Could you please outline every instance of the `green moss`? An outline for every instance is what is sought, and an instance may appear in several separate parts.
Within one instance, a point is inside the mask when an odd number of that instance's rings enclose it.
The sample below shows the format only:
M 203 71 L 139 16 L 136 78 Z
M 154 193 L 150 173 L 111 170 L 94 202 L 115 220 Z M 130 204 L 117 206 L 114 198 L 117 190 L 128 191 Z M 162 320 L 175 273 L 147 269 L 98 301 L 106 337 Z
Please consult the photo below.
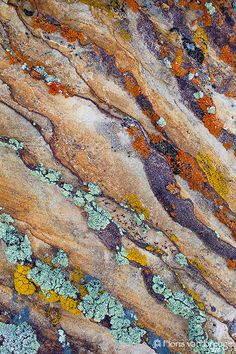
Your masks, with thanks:
M 27 235 L 21 235 L 12 224 L 15 220 L 9 215 L 4 213 L 0 215 L 0 239 L 2 239 L 6 245 L 5 254 L 8 261 L 12 263 L 22 262 L 31 260 L 32 252 L 30 242 Z
M 23 322 L 18 325 L 12 324 L 7 324 L 0 321 L 0 335 L 1 339 L 0 346 L 0 350 L 1 354 L 10 354 L 14 353 L 27 354 L 34 354 L 38 352 L 40 345 L 34 332 L 31 326 L 27 322 Z
M 56 293 L 65 297 L 69 297 L 75 299 L 79 293 L 77 288 L 71 284 L 67 279 L 66 281 L 65 273 L 60 269 L 52 269 L 49 265 L 44 263 L 38 260 L 36 262 L 36 266 L 30 270 L 27 277 L 31 280 L 37 285 L 38 285 L 43 292 L 46 293 L 51 290 L 55 291 Z
M 64 268 L 68 267 L 68 257 L 66 253 L 62 249 L 58 251 L 56 255 L 52 260 L 52 262 L 54 265 L 58 264 Z
M 179 253 L 174 256 L 175 263 L 176 261 L 179 265 L 184 266 L 188 266 L 188 263 L 187 258 L 184 254 L 180 253 Z

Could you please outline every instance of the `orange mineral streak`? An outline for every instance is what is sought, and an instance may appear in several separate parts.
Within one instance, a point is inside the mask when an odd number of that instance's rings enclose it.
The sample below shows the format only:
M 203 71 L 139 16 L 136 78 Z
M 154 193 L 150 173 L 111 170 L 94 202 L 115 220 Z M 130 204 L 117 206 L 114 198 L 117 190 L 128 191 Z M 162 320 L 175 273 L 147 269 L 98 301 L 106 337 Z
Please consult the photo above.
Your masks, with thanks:
M 145 137 L 143 135 L 136 127 L 129 127 L 131 128 L 127 128 L 127 130 L 130 136 L 133 136 L 134 139 L 132 145 L 135 150 L 142 156 L 149 159 L 150 151 L 146 143 Z
M 215 116 L 217 115 L 212 114 L 208 114 L 206 113 L 203 117 L 203 122 L 205 127 L 208 129 L 211 134 L 218 138 L 221 134 L 222 130 L 224 126 L 224 125 L 220 119 Z
M 232 260 L 228 259 L 226 261 L 227 265 L 230 270 L 234 270 L 236 267 L 236 259 Z
M 139 6 L 137 2 L 134 0 L 124 0 L 124 2 L 126 2 L 129 7 L 130 7 L 133 12 L 137 12 L 139 10 Z
M 226 63 L 233 67 L 234 71 L 236 71 L 236 54 L 232 53 L 230 49 L 229 45 L 225 45 L 221 50 L 220 55 L 220 59 Z

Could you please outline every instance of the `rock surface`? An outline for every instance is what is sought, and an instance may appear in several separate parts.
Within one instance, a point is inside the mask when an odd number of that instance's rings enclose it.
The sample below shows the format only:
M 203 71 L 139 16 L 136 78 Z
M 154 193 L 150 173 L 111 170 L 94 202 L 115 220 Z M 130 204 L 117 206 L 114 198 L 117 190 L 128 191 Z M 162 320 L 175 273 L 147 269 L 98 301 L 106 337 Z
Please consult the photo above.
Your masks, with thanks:
M 0 5 L 0 195 L 1 202 L 0 219 L 0 322 L 17 326 L 25 320 L 38 338 L 32 352 L 25 340 L 17 354 L 42 353 L 52 354 L 95 353 L 120 354 L 179 353 L 236 353 L 236 161 L 236 132 L 235 75 L 236 59 L 235 24 L 236 2 L 227 0 L 206 1 L 102 0 L 1 0 Z M 79 294 L 64 296 L 54 274 L 61 274 Z M 39 279 L 30 276 L 40 260 L 51 269 Z M 5 350 L 11 336 L 2 333 L 0 328 L 0 352 Z M 91 287 L 98 279 L 102 288 L 97 292 Z M 119 327 L 118 320 L 127 322 L 128 326 Z M 24 234 L 29 242 L 23 246 Z M 87 313 L 84 306 L 89 298 Z

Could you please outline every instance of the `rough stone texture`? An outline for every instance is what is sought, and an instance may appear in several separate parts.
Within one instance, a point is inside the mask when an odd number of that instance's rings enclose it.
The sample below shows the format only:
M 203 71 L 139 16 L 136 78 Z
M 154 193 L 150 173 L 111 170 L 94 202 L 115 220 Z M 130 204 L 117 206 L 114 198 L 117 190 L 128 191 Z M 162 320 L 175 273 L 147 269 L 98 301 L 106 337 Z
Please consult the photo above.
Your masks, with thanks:
M 2 0 L 0 6 L 0 195 L 2 210 L 14 217 L 16 229 L 30 238 L 34 259 L 49 260 L 62 248 L 70 258 L 68 272 L 79 270 L 102 281 L 104 288 L 126 308 L 134 311 L 138 318 L 138 325 L 169 342 L 169 350 L 174 353 L 194 353 L 188 338 L 188 320 L 174 314 L 152 290 L 152 276 L 159 274 L 172 291 L 179 290 L 191 296 L 206 313 L 207 321 L 204 328 L 210 338 L 225 344 L 225 353 L 236 353 L 236 197 L 236 150 L 235 67 L 236 63 L 235 20 L 236 2 L 227 0 L 204 1 L 102 0 L 34 0 L 30 1 Z M 28 296 L 15 292 L 13 279 L 16 266 L 6 262 L 4 242 L 0 241 L 0 320 L 7 323 L 26 306 L 29 310 L 30 320 L 41 345 L 39 353 L 68 353 L 58 341 L 58 328 L 64 329 L 72 353 L 151 354 L 159 351 L 148 344 L 148 336 L 139 344 L 118 343 L 112 336 L 107 322 L 97 323 L 84 317 L 82 313 L 77 316 L 60 307 L 58 303 L 46 303 L 37 292 Z M 75 189 L 84 187 L 84 182 L 95 182 L 103 193 L 97 197 L 97 204 L 110 213 L 112 220 L 102 231 L 91 228 L 86 211 L 61 194 L 62 182 L 71 183 Z M 61 172 L 62 178 L 58 184 L 49 184 L 32 173 L 38 164 Z M 118 264 L 116 256 L 121 246 L 126 250 L 129 264 Z M 16 152 L 7 145 L 11 137 L 24 144 L 24 148 Z M 175 255 L 181 253 L 187 257 L 188 265 L 184 267 L 175 261 Z M 51 81 L 37 71 L 38 66 L 43 67 Z M 140 213 L 146 217 L 141 226 L 137 220 Z M 117 224 L 127 232 L 123 235 Z M 52 320 L 57 313 L 58 322 Z M 142 228 L 148 224 L 147 232 Z

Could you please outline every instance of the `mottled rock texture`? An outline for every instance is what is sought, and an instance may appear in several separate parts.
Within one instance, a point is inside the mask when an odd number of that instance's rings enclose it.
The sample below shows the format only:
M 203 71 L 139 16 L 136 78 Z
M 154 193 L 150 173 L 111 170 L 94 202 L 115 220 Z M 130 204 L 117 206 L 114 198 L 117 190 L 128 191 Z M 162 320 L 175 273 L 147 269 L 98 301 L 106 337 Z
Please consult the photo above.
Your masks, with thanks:
M 82 354 L 99 353 L 103 354 L 200 353 L 236 353 L 236 123 L 235 83 L 236 49 L 235 22 L 236 2 L 227 0 L 26 0 L 0 0 L 0 167 L 0 323 L 0 353 Z M 17 336 L 20 349 L 14 349 L 10 342 Z M 25 338 L 17 333 L 26 327 Z

